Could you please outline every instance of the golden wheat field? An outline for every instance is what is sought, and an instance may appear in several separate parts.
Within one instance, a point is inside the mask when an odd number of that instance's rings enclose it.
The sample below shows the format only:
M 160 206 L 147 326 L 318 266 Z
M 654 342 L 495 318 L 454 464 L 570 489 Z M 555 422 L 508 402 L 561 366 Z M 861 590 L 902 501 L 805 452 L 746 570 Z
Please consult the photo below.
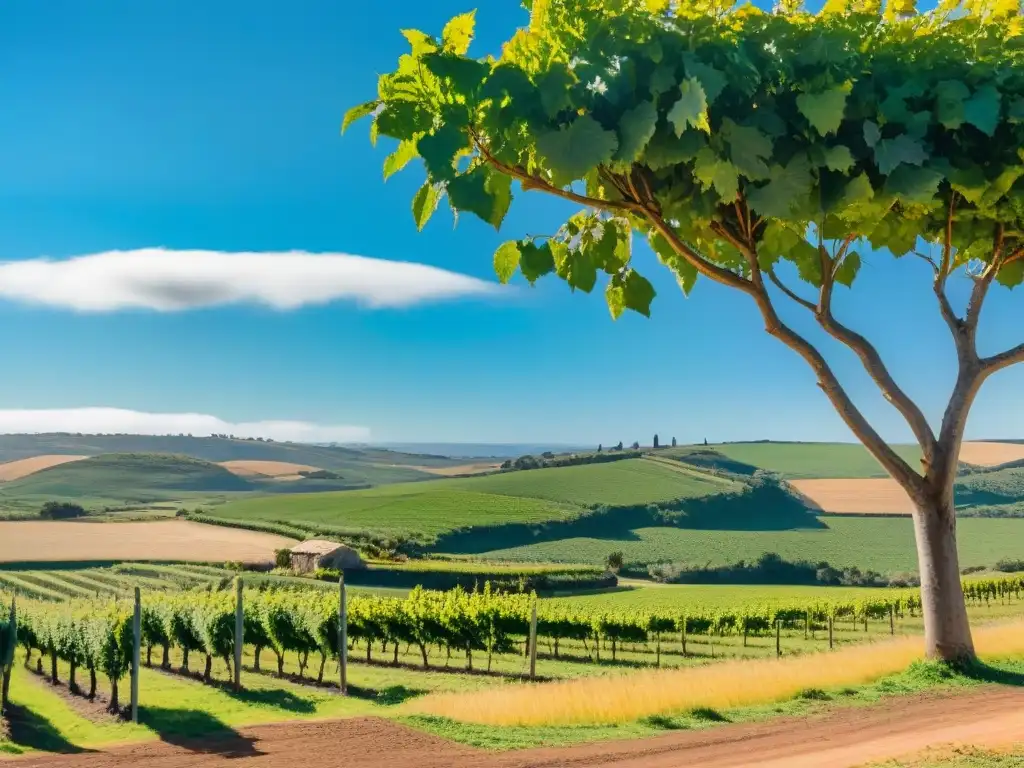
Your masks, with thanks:
M 811 506 L 831 514 L 868 514 L 909 515 L 913 513 L 913 504 L 903 489 L 893 479 L 807 479 L 788 482 Z
M 913 662 L 922 658 L 922 638 L 908 637 L 825 652 L 779 659 L 738 660 L 671 670 L 664 669 L 555 682 L 517 685 L 464 693 L 429 695 L 409 707 L 410 712 L 440 716 L 463 722 L 500 726 L 589 725 L 625 723 L 654 715 L 667 715 L 703 708 L 723 710 L 774 703 L 790 699 L 806 689 L 828 689 L 866 684 L 907 668 Z M 978 627 L 973 634 L 978 654 L 989 659 L 1024 654 L 1024 621 Z
M 78 455 L 41 455 L 32 457 L 21 459 L 0 464 L 0 482 L 7 482 L 19 479 L 51 467 L 70 462 L 77 461 L 88 458 L 88 456 Z
M 243 477 L 262 476 L 273 478 L 302 478 L 298 473 L 302 471 L 314 471 L 319 468 L 313 466 L 280 461 L 252 460 L 233 460 L 220 462 L 221 466 L 233 473 Z
M 205 562 L 239 561 L 249 563 L 273 562 L 275 550 L 293 545 L 293 540 L 265 533 L 176 520 L 114 523 L 38 521 L 0 522 L 0 562 L 106 560 L 163 560 Z
M 966 442 L 962 445 L 959 457 L 962 462 L 980 466 L 994 466 L 1006 463 L 1024 460 L 1024 444 L 989 442 Z

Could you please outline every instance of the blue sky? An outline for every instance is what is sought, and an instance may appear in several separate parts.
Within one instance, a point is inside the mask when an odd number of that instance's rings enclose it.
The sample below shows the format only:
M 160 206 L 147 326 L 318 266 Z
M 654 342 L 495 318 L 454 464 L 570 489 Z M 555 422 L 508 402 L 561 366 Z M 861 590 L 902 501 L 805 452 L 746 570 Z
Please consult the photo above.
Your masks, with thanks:
M 364 123 L 342 137 L 337 132 L 344 109 L 375 95 L 376 73 L 389 70 L 405 47 L 401 26 L 438 32 L 448 18 L 473 7 L 463 0 L 375 3 L 133 0 L 9 0 L 0 29 L 0 103 L 0 260 L 14 262 L 150 248 L 235 252 L 329 252 L 424 264 L 492 283 L 492 250 L 505 239 L 554 230 L 572 209 L 534 193 L 518 197 L 501 233 L 466 216 L 455 230 L 444 212 L 417 234 L 408 207 L 422 174 L 413 169 L 383 183 L 380 169 L 387 147 L 370 148 Z M 600 294 L 573 294 L 556 279 L 491 294 L 472 281 L 468 297 L 371 309 L 349 299 L 285 310 L 249 302 L 178 311 L 129 308 L 81 311 L 82 302 L 117 304 L 95 268 L 61 284 L 48 273 L 17 272 L 29 297 L 49 296 L 50 306 L 26 301 L 24 295 L 0 299 L 0 409 L 74 409 L 99 406 L 162 414 L 211 414 L 231 425 L 277 420 L 358 427 L 373 440 L 605 442 L 647 440 L 655 432 L 684 441 L 742 439 L 852 439 L 796 355 L 765 335 L 750 300 L 703 281 L 686 300 L 645 251 L 638 256 L 659 290 L 651 320 L 634 315 L 612 322 Z M 901 381 L 937 419 L 953 377 L 951 344 L 934 307 L 924 263 L 870 256 L 853 292 L 840 297 L 840 314 L 875 341 Z M 1024 370 L 1002 372 L 986 386 L 968 429 L 972 437 L 1024 437 L 1019 400 Z M 876 394 L 853 357 L 825 345 L 856 399 L 890 440 L 907 439 L 907 430 Z M 986 311 L 983 336 L 987 352 L 1019 341 L 1020 296 L 998 289 Z M 479 11 L 477 53 L 493 52 L 526 16 L 515 0 L 489 0 Z M 238 275 L 238 285 L 265 291 L 273 276 L 255 271 Z M 386 268 L 374 284 L 386 293 L 391 281 L 411 278 Z M 797 327 L 820 339 L 798 314 L 786 312 Z

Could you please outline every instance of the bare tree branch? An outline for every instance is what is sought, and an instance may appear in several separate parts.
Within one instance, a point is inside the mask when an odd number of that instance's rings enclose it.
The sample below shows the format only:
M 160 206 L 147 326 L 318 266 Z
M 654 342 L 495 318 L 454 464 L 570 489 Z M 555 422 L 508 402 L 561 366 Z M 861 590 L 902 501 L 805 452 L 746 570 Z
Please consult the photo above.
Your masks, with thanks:
M 832 299 L 835 282 L 831 270 L 823 270 L 823 279 L 815 315 L 822 328 L 856 354 L 865 369 L 879 388 L 883 396 L 905 419 L 922 449 L 926 466 L 931 464 L 936 451 L 936 438 L 923 412 L 895 381 L 874 345 L 863 336 L 836 320 L 832 310 Z
M 773 284 L 774 284 L 789 298 L 793 301 L 813 312 L 816 311 L 816 304 L 813 302 L 801 297 L 785 285 L 772 268 L 765 270 Z
M 991 374 L 1011 366 L 1015 364 L 1024 362 L 1024 343 L 1019 345 L 1002 353 L 987 357 L 981 360 L 981 366 L 986 377 Z

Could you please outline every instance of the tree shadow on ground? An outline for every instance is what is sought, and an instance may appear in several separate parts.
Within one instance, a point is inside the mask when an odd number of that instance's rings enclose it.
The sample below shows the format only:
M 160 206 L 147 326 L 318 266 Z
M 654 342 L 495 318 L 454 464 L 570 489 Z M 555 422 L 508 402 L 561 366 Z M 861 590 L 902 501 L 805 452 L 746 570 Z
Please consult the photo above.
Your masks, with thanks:
M 260 689 L 252 690 L 244 689 L 240 692 L 235 692 L 229 688 L 225 692 L 232 697 L 242 702 L 259 706 L 268 706 L 294 713 L 312 714 L 316 709 L 314 703 L 297 695 L 291 691 L 280 689 Z
M 256 757 L 264 754 L 254 747 L 254 739 L 242 735 L 219 719 L 206 712 L 196 710 L 153 707 L 141 707 L 139 713 L 140 723 L 153 730 L 162 741 L 194 753 L 216 754 L 226 758 Z
M 77 746 L 66 739 L 50 720 L 22 706 L 10 704 L 7 718 L 10 741 L 17 746 L 42 751 L 67 754 L 81 753 L 89 751 Z
M 981 661 L 977 661 L 965 666 L 960 670 L 967 677 L 981 682 L 1011 686 L 1024 686 L 1024 672 L 1014 671 L 995 667 Z

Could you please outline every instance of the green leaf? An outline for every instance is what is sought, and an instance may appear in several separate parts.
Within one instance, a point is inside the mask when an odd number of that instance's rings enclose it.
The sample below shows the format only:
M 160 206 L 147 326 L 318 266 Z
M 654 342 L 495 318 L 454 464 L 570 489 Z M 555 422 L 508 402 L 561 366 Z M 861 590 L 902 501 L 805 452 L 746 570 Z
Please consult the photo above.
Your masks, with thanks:
M 960 80 L 946 80 L 938 83 L 935 88 L 936 96 L 936 116 L 939 122 L 945 127 L 952 130 L 959 128 L 965 120 L 965 102 L 970 96 L 970 89 Z
M 772 166 L 768 184 L 762 187 L 748 190 L 747 197 L 750 204 L 759 214 L 780 218 L 787 217 L 793 209 L 806 200 L 812 189 L 814 181 L 811 173 L 809 160 L 805 157 L 798 155 L 785 166 Z
M 410 44 L 412 51 L 412 56 L 417 59 L 426 54 L 438 50 L 438 42 L 431 36 L 418 30 L 412 29 L 405 29 L 400 31 Z
M 865 121 L 863 128 L 863 133 L 866 144 L 871 148 L 875 148 L 881 138 L 881 131 L 878 125 L 874 122 L 870 121 Z
M 722 135 L 729 146 L 732 163 L 740 173 L 748 179 L 754 181 L 766 179 L 770 174 L 767 162 L 772 157 L 773 141 L 757 128 L 739 125 L 729 118 L 724 118 L 722 125 Z
M 466 54 L 473 38 L 475 25 L 475 10 L 452 18 L 445 26 L 442 32 L 442 45 L 445 51 L 461 56 Z
M 507 208 L 510 197 L 502 200 L 490 184 L 493 173 L 488 166 L 480 165 L 468 173 L 462 174 L 450 180 L 447 185 L 448 198 L 453 209 L 473 213 L 486 222 L 498 228 Z
M 950 181 L 952 188 L 958 192 L 969 202 L 973 204 L 980 203 L 989 187 L 989 182 L 981 168 L 975 164 L 965 169 L 954 169 L 950 174 Z
M 379 134 L 400 140 L 409 140 L 431 128 L 432 122 L 432 115 L 418 105 L 411 102 L 396 101 L 387 104 L 376 117 L 375 125 Z
M 575 77 L 565 65 L 559 63 L 537 78 L 537 83 L 541 104 L 548 118 L 555 118 L 564 110 L 572 106 L 571 89 L 576 81 Z
M 986 85 L 978 90 L 964 105 L 964 120 L 975 127 L 983 133 L 990 137 L 994 135 L 999 122 L 1001 106 L 1001 96 L 998 90 L 992 85 Z
M 498 247 L 494 254 L 494 270 L 500 282 L 506 284 L 511 280 L 519 266 L 521 256 L 520 251 L 520 244 L 516 241 L 509 241 Z
M 706 190 L 713 186 L 715 190 L 724 201 L 729 202 L 733 201 L 736 197 L 738 189 L 738 177 L 736 168 L 729 162 L 720 158 L 711 148 L 707 146 L 698 153 L 695 163 L 694 174 Z
M 669 133 L 656 132 L 644 151 L 642 161 L 653 170 L 658 170 L 694 160 L 700 150 L 708 145 L 706 135 L 692 129 L 679 137 Z
M 996 279 L 1000 285 L 1011 289 L 1021 285 L 1024 280 L 1024 260 L 1019 259 L 1001 268 L 997 274 Z
M 606 290 L 606 300 L 613 318 L 618 319 L 627 308 L 650 318 L 650 304 L 657 295 L 651 283 L 634 270 L 630 270 L 623 276 L 618 274 L 611 279 Z
M 670 90 L 675 87 L 677 81 L 676 66 L 664 63 L 656 67 L 652 73 L 648 88 L 652 96 L 657 96 Z
M 510 207 L 512 199 L 511 189 L 512 183 L 512 178 L 498 172 L 494 171 L 489 174 L 485 186 L 485 191 L 494 199 L 494 205 L 491 216 L 488 220 L 495 228 L 499 229 Z
M 556 273 L 567 282 L 572 290 L 579 289 L 586 293 L 590 293 L 595 285 L 597 277 L 597 268 L 592 254 L 586 248 L 566 249 L 560 253 L 555 253 Z
M 934 200 L 939 184 L 943 178 L 942 173 L 930 168 L 901 164 L 894 169 L 887 179 L 884 188 L 886 193 L 895 197 L 906 203 L 928 204 Z
M 397 149 L 385 159 L 383 173 L 385 181 L 395 173 L 403 169 L 411 160 L 417 156 L 417 150 L 415 141 L 401 141 Z
M 852 286 L 853 282 L 857 275 L 861 266 L 861 258 L 858 252 L 854 251 L 849 251 L 834 273 L 834 278 L 836 282 L 848 288 Z
M 702 62 L 691 53 L 686 53 L 683 58 L 686 73 L 699 81 L 705 94 L 708 104 L 714 103 L 726 86 L 728 81 L 724 73 L 717 69 Z
M 425 55 L 421 61 L 431 73 L 447 83 L 446 91 L 456 93 L 468 98 L 477 92 L 490 72 L 490 67 L 482 62 L 445 52 L 439 52 Z
M 619 147 L 613 158 L 617 162 L 633 164 L 655 133 L 657 118 L 657 110 L 653 102 L 648 101 L 640 104 L 622 115 L 619 125 Z
M 836 132 L 840 125 L 844 116 L 847 98 L 850 92 L 850 87 L 847 83 L 819 93 L 803 93 L 797 97 L 797 105 L 800 112 L 804 115 L 819 134 L 823 136 Z
M 659 233 L 653 232 L 648 236 L 649 244 L 661 263 L 667 266 L 673 273 L 684 295 L 689 296 L 698 278 L 698 272 L 692 264 L 676 252 L 665 238 Z
M 849 148 L 844 145 L 836 145 L 825 149 L 821 163 L 833 171 L 844 173 L 848 172 L 855 162 L 852 154 Z
M 887 175 L 901 164 L 920 166 L 927 160 L 927 153 L 919 141 L 906 135 L 901 135 L 894 138 L 879 141 L 875 147 L 875 158 L 878 169 L 883 175 Z
M 679 87 L 681 94 L 679 99 L 668 113 L 667 118 L 674 125 L 677 136 L 682 136 L 688 125 L 708 133 L 710 130 L 707 112 L 707 99 L 701 83 L 695 78 L 691 77 L 681 83 Z
M 532 284 L 541 277 L 554 271 L 555 267 L 554 257 L 550 245 L 546 243 L 539 246 L 532 242 L 527 241 L 520 243 L 520 269 L 524 277 Z
M 628 223 L 620 227 L 614 219 L 605 222 L 601 238 L 594 244 L 592 252 L 595 265 L 608 274 L 615 274 L 619 272 L 628 264 L 631 255 L 630 240 L 631 235 Z
M 351 124 L 373 113 L 379 105 L 379 101 L 373 100 L 353 107 L 346 111 L 342 121 L 341 132 L 343 135 Z
M 618 140 L 615 133 L 605 130 L 591 115 L 585 115 L 578 118 L 567 127 L 541 135 L 536 141 L 537 151 L 551 172 L 556 185 L 563 186 L 586 175 L 589 171 L 601 164 L 609 162 L 618 146 Z
M 428 181 L 418 191 L 413 200 L 412 209 L 415 222 L 418 230 L 422 231 L 427 222 L 436 210 L 441 194 L 440 188 L 436 185 Z
M 460 151 L 468 147 L 469 141 L 468 136 L 460 127 L 453 123 L 445 123 L 434 133 L 422 136 L 417 143 L 418 154 L 422 157 L 430 177 L 436 180 L 451 180 L 456 176 L 455 159 Z

